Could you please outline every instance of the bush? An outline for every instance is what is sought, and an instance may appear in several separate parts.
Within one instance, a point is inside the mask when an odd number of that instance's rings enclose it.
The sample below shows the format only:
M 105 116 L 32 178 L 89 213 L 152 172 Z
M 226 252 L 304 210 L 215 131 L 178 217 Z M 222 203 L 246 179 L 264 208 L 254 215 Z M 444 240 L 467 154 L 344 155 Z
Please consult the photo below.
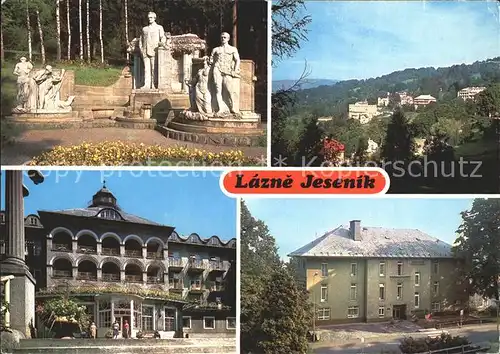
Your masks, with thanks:
M 113 339 L 113 332 L 110 328 L 105 334 L 105 338 L 111 339 L 112 337 Z
M 29 165 L 76 166 L 142 166 L 146 165 L 159 166 L 182 166 L 195 165 L 218 166 L 242 166 L 257 165 L 257 159 L 245 157 L 242 151 L 236 150 L 215 153 L 198 149 L 191 149 L 179 146 L 175 147 L 165 147 L 158 145 L 147 146 L 142 143 L 140 144 L 116 141 L 116 142 L 84 143 L 70 147 L 57 146 L 51 150 L 33 158 Z
M 468 340 L 464 337 L 453 337 L 448 334 L 443 334 L 437 338 L 420 338 L 416 339 L 411 337 L 405 338 L 400 345 L 400 349 L 402 353 L 409 354 L 426 352 L 434 350 L 447 349 L 456 347 L 467 346 L 463 349 L 468 350 L 472 349 Z M 462 353 L 462 349 L 458 347 L 458 349 L 447 352 L 449 353 Z

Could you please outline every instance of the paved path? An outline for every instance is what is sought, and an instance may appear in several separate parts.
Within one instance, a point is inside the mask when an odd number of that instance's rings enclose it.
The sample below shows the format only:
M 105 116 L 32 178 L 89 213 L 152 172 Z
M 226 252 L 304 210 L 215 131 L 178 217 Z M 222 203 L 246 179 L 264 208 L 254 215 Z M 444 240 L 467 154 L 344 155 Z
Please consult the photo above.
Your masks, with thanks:
M 408 333 L 404 335 L 400 333 L 390 335 L 388 334 L 382 335 L 377 339 L 371 339 L 362 344 L 360 340 L 355 341 L 351 341 L 331 343 L 316 343 L 314 351 L 315 354 L 358 354 L 362 353 L 377 354 L 383 353 L 392 354 L 400 354 L 399 347 L 400 341 L 405 336 L 414 336 L 412 337 L 426 336 L 421 334 L 412 334 Z M 485 324 L 483 325 L 465 326 L 461 328 L 457 328 L 445 329 L 453 336 L 465 336 L 473 343 L 481 343 L 497 341 L 496 324 Z
M 153 145 L 158 144 L 164 146 L 184 146 L 190 148 L 196 148 L 214 152 L 219 152 L 227 150 L 241 150 L 246 156 L 257 157 L 266 156 L 266 147 L 239 147 L 217 146 L 205 144 L 198 144 L 187 142 L 183 142 L 166 138 L 158 132 L 153 130 L 137 129 L 131 129 L 111 127 L 112 128 L 95 128 L 39 130 L 31 130 L 23 132 L 21 136 L 17 138 L 15 144 L 10 144 L 2 148 L 1 155 L 1 165 L 21 165 L 44 152 L 51 149 L 57 145 L 68 146 L 77 145 L 83 142 L 91 142 L 96 143 L 104 141 L 125 141 Z

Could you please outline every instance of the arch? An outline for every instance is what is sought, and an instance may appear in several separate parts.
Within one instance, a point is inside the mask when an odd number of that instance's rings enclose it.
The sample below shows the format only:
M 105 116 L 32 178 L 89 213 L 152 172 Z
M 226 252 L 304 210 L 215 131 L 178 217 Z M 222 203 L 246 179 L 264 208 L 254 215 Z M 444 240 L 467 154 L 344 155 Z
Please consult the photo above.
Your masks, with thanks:
M 164 263 L 162 262 L 157 261 L 153 261 L 146 264 L 145 271 L 147 272 L 151 266 L 155 266 L 159 267 L 162 271 L 162 272 L 166 273 L 166 267 Z
M 56 263 L 58 263 L 60 261 L 65 261 L 69 263 L 70 267 L 73 267 L 73 265 L 70 259 L 64 257 L 60 257 L 56 259 L 55 259 L 53 263 L 53 267 L 55 267 Z
M 153 236 L 153 237 L 148 238 L 144 244 L 147 246 L 150 241 L 158 241 L 158 242 L 162 247 L 164 250 L 166 247 L 166 245 L 164 241 L 157 237 Z
M 68 254 L 63 254 L 59 255 L 56 255 L 52 257 L 49 261 L 49 265 L 52 266 L 53 266 L 54 261 L 58 259 L 64 259 L 69 260 L 73 267 L 76 267 L 76 263 L 74 259 Z
M 75 235 L 74 240 L 78 240 L 79 237 L 87 234 L 94 237 L 97 242 L 100 242 L 99 237 L 98 238 L 97 234 L 90 230 L 86 229 L 80 231 Z
M 98 263 L 99 263 L 95 257 L 88 255 L 82 255 L 78 257 L 77 257 L 75 261 L 75 265 L 77 268 L 79 264 L 83 261 L 87 260 L 93 262 L 96 266 L 97 269 L 98 267 Z
M 140 260 L 131 258 L 132 259 L 128 259 L 124 262 L 123 262 L 121 270 L 125 270 L 127 265 L 132 264 L 139 266 L 139 267 L 143 273 L 144 271 L 144 266 L 142 262 Z
M 49 235 L 48 233 L 48 238 L 52 239 L 54 235 L 60 232 L 66 233 L 70 235 L 72 240 L 76 240 L 74 234 L 68 229 L 64 227 L 57 227 L 50 231 Z
M 215 235 L 213 235 L 208 239 L 207 244 L 211 246 L 222 246 L 223 244 L 219 237 Z
M 138 241 L 139 242 L 141 246 L 143 246 L 145 245 L 142 239 L 138 236 L 134 234 L 130 234 L 124 238 L 123 243 L 125 246 L 126 241 L 130 239 L 134 239 Z
M 120 245 L 124 244 L 124 243 L 120 237 L 115 233 L 111 232 L 107 232 L 103 234 L 102 234 L 100 238 L 100 242 L 104 241 L 102 240 L 109 237 L 115 238 L 118 241 Z
M 116 258 L 112 257 L 105 257 L 99 262 L 98 267 L 100 270 L 104 264 L 107 263 L 113 263 L 117 265 L 119 269 L 122 269 L 122 264 L 120 260 Z

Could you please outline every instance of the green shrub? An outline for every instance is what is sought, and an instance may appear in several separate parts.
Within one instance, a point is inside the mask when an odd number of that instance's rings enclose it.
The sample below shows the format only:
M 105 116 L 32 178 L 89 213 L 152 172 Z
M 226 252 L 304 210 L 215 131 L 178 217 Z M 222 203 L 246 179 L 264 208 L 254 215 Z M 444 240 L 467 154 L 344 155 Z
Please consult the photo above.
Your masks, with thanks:
M 407 354 L 411 354 L 451 348 L 465 346 L 464 350 L 468 350 L 472 349 L 468 340 L 464 337 L 457 336 L 453 337 L 448 334 L 443 334 L 439 337 L 435 338 L 417 338 L 417 339 L 410 337 L 404 339 L 401 344 L 400 347 L 401 352 Z M 448 353 L 462 353 L 462 348 L 457 348 L 459 349 L 449 351 Z

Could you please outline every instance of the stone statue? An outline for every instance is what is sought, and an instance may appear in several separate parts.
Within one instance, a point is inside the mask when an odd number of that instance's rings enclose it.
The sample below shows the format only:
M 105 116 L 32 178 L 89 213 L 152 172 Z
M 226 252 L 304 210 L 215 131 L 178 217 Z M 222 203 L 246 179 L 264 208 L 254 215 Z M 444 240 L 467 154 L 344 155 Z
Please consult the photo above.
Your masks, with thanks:
M 210 61 L 212 68 L 213 77 L 215 88 L 215 94 L 217 106 L 215 110 L 218 115 L 223 115 L 228 113 L 239 114 L 240 57 L 236 47 L 229 45 L 230 36 L 227 32 L 221 33 L 221 46 L 214 48 L 211 54 Z
M 208 63 L 209 58 L 204 56 L 204 67 L 198 70 L 194 92 L 194 102 L 198 112 L 206 114 L 212 114 L 211 100 L 211 94 L 209 88 L 209 81 L 210 67 Z
M 156 23 L 156 14 L 153 12 L 149 12 L 148 15 L 149 25 L 142 29 L 142 35 L 139 41 L 139 47 L 144 65 L 144 71 L 145 85 L 140 89 L 153 89 L 157 87 L 155 85 L 156 75 L 155 69 L 156 59 L 157 48 L 166 44 L 165 32 L 163 26 Z
M 17 105 L 15 109 L 20 110 L 25 110 L 29 109 L 30 105 L 29 99 L 30 97 L 30 88 L 29 84 L 30 78 L 30 74 L 34 66 L 24 57 L 20 57 L 20 62 L 16 64 L 14 70 L 13 74 L 17 76 Z

